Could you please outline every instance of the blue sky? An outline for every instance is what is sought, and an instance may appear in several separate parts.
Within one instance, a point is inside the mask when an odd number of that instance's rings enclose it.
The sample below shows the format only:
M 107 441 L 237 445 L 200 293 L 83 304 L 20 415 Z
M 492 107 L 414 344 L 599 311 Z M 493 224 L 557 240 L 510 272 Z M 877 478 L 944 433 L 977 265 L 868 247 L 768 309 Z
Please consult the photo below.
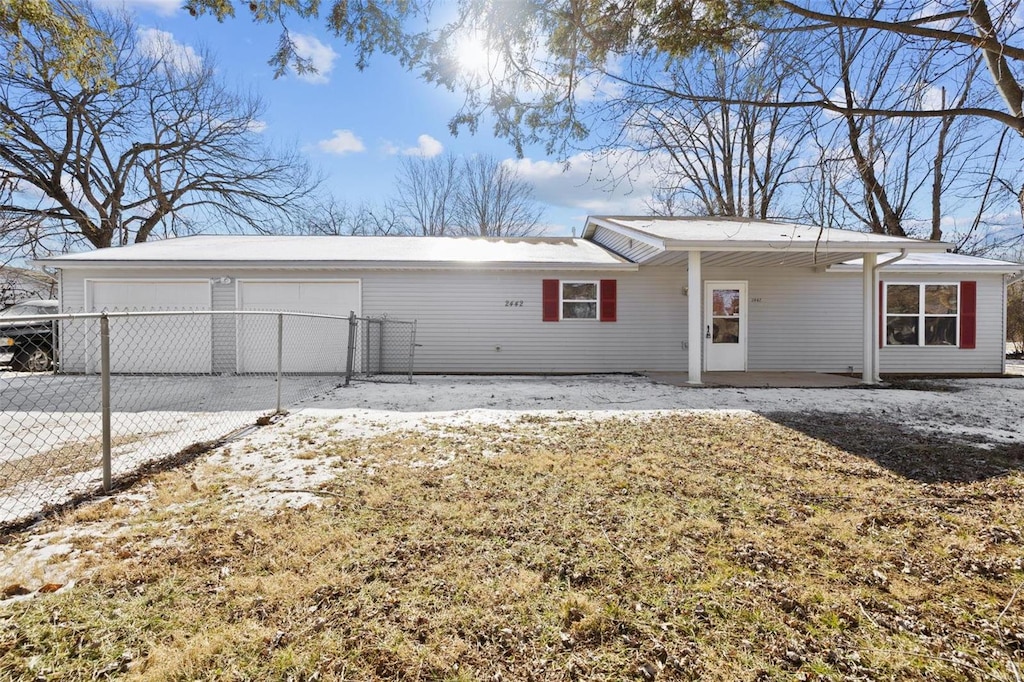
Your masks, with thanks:
M 450 135 L 447 121 L 460 110 L 461 96 L 421 81 L 387 55 L 374 55 L 367 70 L 357 71 L 353 50 L 327 31 L 322 20 L 289 19 L 289 28 L 300 53 L 312 61 L 319 73 L 300 76 L 290 73 L 277 80 L 267 62 L 280 36 L 280 25 L 254 24 L 243 6 L 238 17 L 219 23 L 212 17 L 193 18 L 179 6 L 182 0 L 90 0 L 95 4 L 115 9 L 124 3 L 134 15 L 143 37 L 168 45 L 182 60 L 199 58 L 191 50 L 209 49 L 226 84 L 255 90 L 266 102 L 262 133 L 272 142 L 300 150 L 325 177 L 324 190 L 347 204 L 381 203 L 394 194 L 394 179 L 403 156 L 429 156 L 447 152 L 460 156 L 487 154 L 514 164 L 521 178 L 533 186 L 536 198 L 547 207 L 543 221 L 546 234 L 567 235 L 580 230 L 588 214 L 648 214 L 649 198 L 659 174 L 654 156 L 630 157 L 624 148 L 596 161 L 583 152 L 569 158 L 569 168 L 537 147 L 524 149 L 525 158 L 515 159 L 511 145 L 494 137 L 486 120 L 475 134 Z M 976 188 L 968 187 L 966 200 L 960 201 L 956 192 L 948 192 L 943 219 L 944 236 L 951 241 L 973 219 Z M 992 229 L 1006 228 L 1019 235 L 1020 213 L 1010 200 L 989 207 L 984 223 Z M 911 227 L 931 214 L 928 206 L 917 199 L 904 224 Z M 782 211 L 798 206 L 803 196 L 798 185 L 788 189 Z M 852 229 L 863 229 L 848 216 L 844 216 Z M 1016 170 L 1011 167 L 1008 177 L 1017 186 Z M 614 186 L 607 180 L 612 174 L 621 180 Z M 600 84 L 593 97 L 600 98 Z
M 419 80 L 387 55 L 374 55 L 367 70 L 357 71 L 353 51 L 339 39 L 331 37 L 320 21 L 289 20 L 289 28 L 300 51 L 318 67 L 318 73 L 299 76 L 291 73 L 276 80 L 268 61 L 280 33 L 279 25 L 260 25 L 243 15 L 220 23 L 209 17 L 194 18 L 180 8 L 178 0 L 137 0 L 127 3 L 143 34 L 168 44 L 185 59 L 197 58 L 189 50 L 210 50 L 226 84 L 255 89 L 266 103 L 264 134 L 276 143 L 300 149 L 327 178 L 323 186 L 339 200 L 353 204 L 384 201 L 391 193 L 401 157 L 408 155 L 430 156 L 449 151 L 457 155 L 489 154 L 501 159 L 515 159 L 510 144 L 494 137 L 486 121 L 474 136 L 465 131 L 456 137 L 449 134 L 448 121 L 459 109 L 460 96 Z M 573 159 L 567 172 L 558 160 L 545 156 L 542 149 L 531 148 L 515 163 L 521 177 L 534 186 L 536 197 L 547 207 L 543 220 L 547 234 L 568 234 L 581 228 L 587 214 L 645 212 L 646 186 L 622 186 L 612 192 L 600 167 L 594 172 L 585 154 Z M 120 0 L 93 0 L 97 5 L 120 7 Z

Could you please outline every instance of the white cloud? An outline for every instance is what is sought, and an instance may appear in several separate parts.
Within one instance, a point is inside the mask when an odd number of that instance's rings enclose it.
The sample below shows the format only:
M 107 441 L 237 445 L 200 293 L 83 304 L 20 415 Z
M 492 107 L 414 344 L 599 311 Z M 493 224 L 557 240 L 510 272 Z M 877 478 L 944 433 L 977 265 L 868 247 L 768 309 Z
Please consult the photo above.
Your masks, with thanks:
M 933 110 L 937 111 L 943 109 L 944 93 L 941 87 L 929 85 L 924 90 L 921 96 L 921 108 L 924 110 Z
M 640 163 L 635 154 L 625 148 L 596 156 L 586 153 L 575 154 L 567 163 L 526 158 L 504 160 L 505 164 L 515 170 L 520 178 L 532 185 L 536 199 L 557 206 L 581 209 L 590 214 L 647 214 L 652 195 L 661 174 L 657 168 L 661 160 L 653 154 L 646 155 Z
M 331 46 L 325 44 L 313 36 L 292 32 L 289 36 L 294 45 L 296 54 L 301 58 L 309 62 L 315 71 L 296 75 L 300 79 L 313 84 L 325 84 L 329 82 L 329 75 L 333 69 L 334 63 L 338 56 Z
M 133 9 L 135 8 L 149 10 L 164 16 L 169 16 L 174 14 L 183 4 L 182 0 L 91 0 L 92 4 L 98 7 L 110 9 Z
M 421 134 L 417 139 L 417 145 L 411 147 L 401 148 L 390 142 L 385 142 L 382 148 L 383 153 L 390 155 L 398 155 L 419 157 L 426 158 L 431 158 L 443 153 L 444 147 L 442 143 L 428 134 Z
M 138 30 L 139 38 L 139 49 L 145 56 L 163 61 L 172 70 L 185 73 L 195 72 L 201 68 L 202 60 L 199 55 L 191 46 L 178 42 L 170 32 L 152 28 L 144 28 Z
M 265 132 L 269 125 L 265 121 L 259 120 L 253 120 L 249 122 L 247 127 L 249 131 L 259 134 Z
M 342 155 L 361 152 L 365 151 L 365 146 L 361 139 L 350 130 L 344 129 L 333 130 L 333 137 L 318 142 L 317 147 L 322 151 L 333 154 Z

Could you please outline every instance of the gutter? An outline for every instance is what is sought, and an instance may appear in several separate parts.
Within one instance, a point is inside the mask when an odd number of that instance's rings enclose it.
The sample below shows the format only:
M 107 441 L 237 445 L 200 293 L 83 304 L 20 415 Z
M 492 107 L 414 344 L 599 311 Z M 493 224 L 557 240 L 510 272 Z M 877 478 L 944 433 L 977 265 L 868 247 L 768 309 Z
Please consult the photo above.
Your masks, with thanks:
M 618 270 L 638 271 L 638 264 L 622 259 L 617 262 L 596 263 L 592 262 L 454 261 L 235 261 L 166 261 L 96 260 L 75 259 L 63 260 L 54 259 L 34 261 L 60 270 L 85 269 L 141 269 L 150 270 L 171 269 L 175 270 L 220 269 L 303 270 L 441 270 L 456 271 L 460 270 L 479 271 L 495 270 L 610 271 Z
M 904 259 L 908 256 L 908 250 L 904 247 L 899 255 L 877 264 L 872 269 L 872 283 L 873 291 L 878 291 L 878 272 L 882 269 L 900 261 Z M 873 353 L 872 380 L 875 384 L 880 383 L 880 352 L 881 348 L 874 346 L 875 342 L 873 340 L 874 351 Z M 876 308 L 873 312 L 872 318 L 873 324 L 881 325 L 881 310 Z M 873 304 L 881 305 L 877 295 L 873 293 L 872 298 Z M 877 333 L 872 336 L 877 339 Z
M 908 256 L 908 250 L 904 247 L 901 251 L 900 255 L 894 257 L 888 260 L 876 264 L 872 269 L 872 273 L 873 277 L 877 278 L 877 272 L 883 268 L 902 260 Z

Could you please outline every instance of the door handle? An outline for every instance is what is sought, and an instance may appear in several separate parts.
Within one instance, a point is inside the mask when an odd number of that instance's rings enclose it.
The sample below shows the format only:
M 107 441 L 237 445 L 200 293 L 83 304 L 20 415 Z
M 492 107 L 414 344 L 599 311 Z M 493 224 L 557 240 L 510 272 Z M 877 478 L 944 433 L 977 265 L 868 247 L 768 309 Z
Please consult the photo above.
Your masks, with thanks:
M 711 337 L 711 332 L 710 325 L 707 326 L 706 334 L 706 338 L 710 339 Z

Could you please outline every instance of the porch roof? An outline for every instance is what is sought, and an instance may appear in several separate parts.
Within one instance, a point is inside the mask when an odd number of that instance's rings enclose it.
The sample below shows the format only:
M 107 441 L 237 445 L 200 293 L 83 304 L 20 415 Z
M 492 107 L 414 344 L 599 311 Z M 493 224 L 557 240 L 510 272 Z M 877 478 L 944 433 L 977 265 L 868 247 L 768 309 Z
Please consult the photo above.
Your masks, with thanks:
M 636 259 L 643 264 L 672 264 L 686 262 L 688 250 L 700 250 L 704 265 L 724 267 L 753 267 L 776 266 L 803 267 L 826 266 L 854 259 L 865 253 L 885 253 L 896 251 L 943 253 L 952 247 L 948 243 L 783 222 L 750 220 L 741 218 L 691 217 L 593 216 L 588 218 L 583 238 L 591 238 L 598 227 L 604 227 L 651 248 Z
M 1024 264 L 953 253 L 917 253 L 907 255 L 907 257 L 887 267 L 887 271 L 928 273 L 939 272 L 988 272 L 1010 274 L 1024 272 Z M 830 266 L 829 271 L 848 272 L 861 272 L 863 265 L 863 258 L 857 258 L 849 261 Z M 881 262 L 900 254 L 892 253 L 878 257 Z

